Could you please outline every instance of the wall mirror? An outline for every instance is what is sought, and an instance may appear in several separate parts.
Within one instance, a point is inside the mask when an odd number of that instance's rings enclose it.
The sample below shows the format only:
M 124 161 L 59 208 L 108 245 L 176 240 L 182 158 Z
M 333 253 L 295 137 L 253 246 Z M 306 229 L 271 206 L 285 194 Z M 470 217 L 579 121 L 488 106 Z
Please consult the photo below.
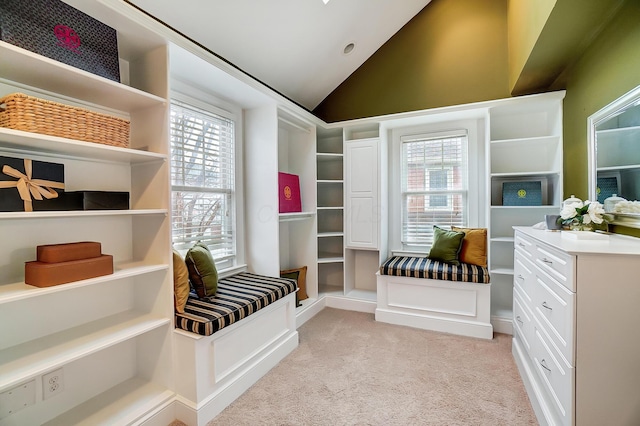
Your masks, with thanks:
M 612 213 L 613 224 L 640 228 L 640 85 L 588 118 L 589 155 L 589 196 L 591 200 L 597 200 L 605 205 L 605 209 Z

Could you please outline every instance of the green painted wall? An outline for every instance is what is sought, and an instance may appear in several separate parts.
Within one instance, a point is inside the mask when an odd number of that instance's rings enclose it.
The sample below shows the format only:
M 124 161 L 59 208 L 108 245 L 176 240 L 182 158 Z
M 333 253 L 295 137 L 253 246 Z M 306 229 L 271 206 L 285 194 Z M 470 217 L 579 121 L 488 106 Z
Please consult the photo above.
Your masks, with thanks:
M 509 88 L 513 89 L 517 82 L 538 39 L 555 5 L 557 0 L 538 0 L 534 1 L 526 0 L 508 0 L 508 41 L 509 63 Z
M 431 0 L 433 1 L 397 33 L 320 104 L 313 112 L 324 120 L 330 122 L 488 100 L 509 97 L 507 29 L 507 0 Z
M 588 197 L 587 140 L 587 120 L 589 116 L 640 84 L 640 3 L 636 0 L 627 0 L 619 12 L 612 21 L 594 41 L 574 67 L 567 72 L 566 95 L 564 105 L 564 179 L 565 195 L 573 194 L 583 199 Z M 615 231 L 640 237 L 640 230 L 616 227 Z
M 633 0 L 627 0 L 619 12 L 594 41 L 580 59 L 566 74 L 566 88 L 567 92 L 564 103 L 564 182 L 565 194 L 574 194 L 582 199 L 588 196 L 587 143 L 587 120 L 589 116 L 640 84 L 640 2 Z

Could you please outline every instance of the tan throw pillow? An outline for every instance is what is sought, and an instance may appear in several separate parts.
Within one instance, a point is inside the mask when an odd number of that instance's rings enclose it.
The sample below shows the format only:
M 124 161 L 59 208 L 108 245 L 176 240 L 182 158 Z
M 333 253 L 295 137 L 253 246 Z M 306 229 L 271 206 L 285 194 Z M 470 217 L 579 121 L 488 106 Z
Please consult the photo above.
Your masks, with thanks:
M 293 269 L 285 270 L 280 271 L 280 276 L 284 278 L 289 278 L 297 280 L 298 287 L 298 291 L 296 295 L 297 302 L 302 300 L 306 300 L 309 297 L 306 292 L 306 279 L 307 265 L 302 267 Z
M 188 270 L 185 262 L 181 255 L 175 250 L 173 250 L 173 268 L 174 290 L 174 300 L 175 308 L 178 313 L 184 313 L 184 309 L 186 305 L 190 291 L 190 286 L 188 276 Z
M 465 233 L 462 246 L 459 256 L 459 260 L 464 263 L 487 267 L 487 228 L 459 228 L 452 225 L 452 230 Z

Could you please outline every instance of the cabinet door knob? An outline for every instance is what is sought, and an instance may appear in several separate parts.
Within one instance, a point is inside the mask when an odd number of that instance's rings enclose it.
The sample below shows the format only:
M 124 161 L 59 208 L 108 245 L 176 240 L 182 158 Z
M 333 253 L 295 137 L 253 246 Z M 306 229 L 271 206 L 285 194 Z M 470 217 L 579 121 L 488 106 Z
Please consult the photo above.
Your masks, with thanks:
M 518 243 L 518 244 L 520 247 L 524 247 L 526 246 L 522 243 Z
M 554 263 L 546 258 L 543 258 L 542 261 L 543 262 L 547 264 L 552 264 Z
M 547 366 L 546 361 L 547 360 L 543 359 L 540 361 L 540 365 L 545 369 L 550 372 L 553 371 Z
M 523 324 L 523 321 L 522 321 L 520 316 L 516 316 L 516 320 L 522 324 Z
M 524 278 L 520 273 L 517 277 L 518 279 L 523 280 L 524 280 Z
M 546 301 L 545 301 L 543 302 L 542 303 L 542 307 L 549 310 L 553 310 L 553 308 L 549 306 L 548 305 Z

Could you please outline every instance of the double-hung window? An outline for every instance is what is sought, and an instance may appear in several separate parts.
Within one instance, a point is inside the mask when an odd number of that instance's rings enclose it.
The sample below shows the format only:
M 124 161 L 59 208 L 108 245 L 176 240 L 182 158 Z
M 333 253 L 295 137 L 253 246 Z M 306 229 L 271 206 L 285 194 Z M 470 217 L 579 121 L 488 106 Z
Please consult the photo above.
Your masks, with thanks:
M 171 148 L 172 222 L 172 240 L 175 248 L 184 250 L 190 248 L 196 241 L 201 241 L 209 247 L 219 269 L 232 266 L 236 255 L 235 226 L 235 124 L 232 119 L 191 105 L 173 100 L 171 106 L 170 128 Z
M 405 247 L 431 246 L 433 239 L 433 226 L 438 225 L 447 228 L 451 226 L 466 226 L 468 213 L 467 193 L 468 189 L 468 138 L 466 130 L 443 132 L 401 137 L 402 155 L 402 190 L 402 242 Z

